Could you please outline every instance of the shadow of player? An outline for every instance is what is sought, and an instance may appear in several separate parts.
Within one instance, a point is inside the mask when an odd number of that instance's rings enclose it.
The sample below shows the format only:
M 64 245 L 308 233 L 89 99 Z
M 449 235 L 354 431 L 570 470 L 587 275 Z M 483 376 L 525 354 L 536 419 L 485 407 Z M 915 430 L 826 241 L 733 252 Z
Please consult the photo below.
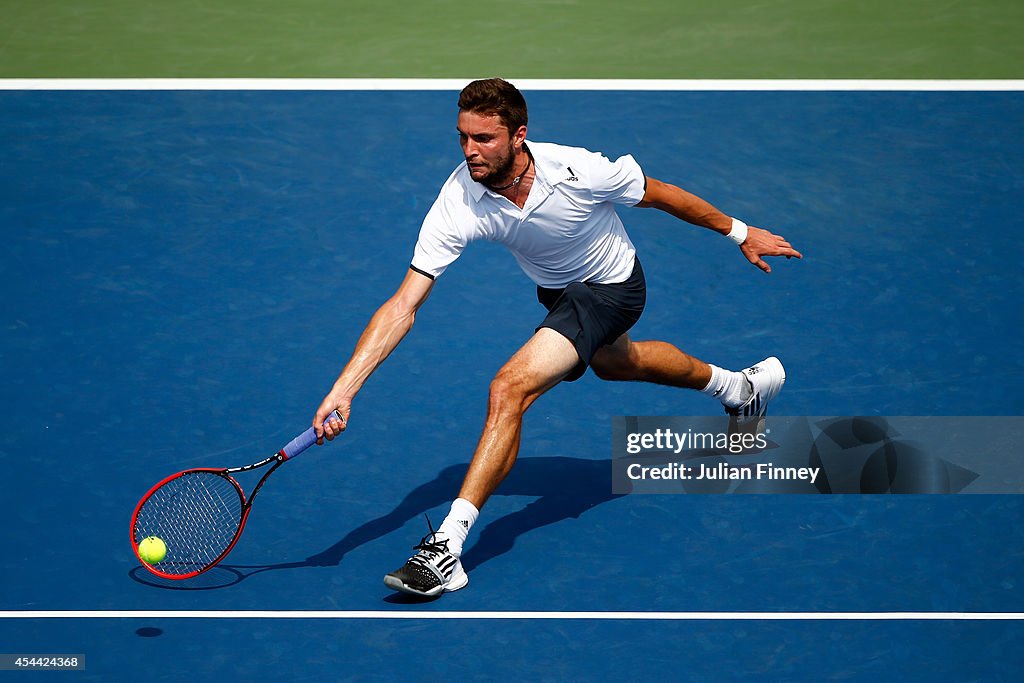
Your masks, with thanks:
M 522 509 L 491 521 L 482 531 L 477 541 L 465 554 L 463 561 L 466 570 L 470 571 L 488 561 L 509 551 L 519 536 L 530 531 L 571 518 L 577 518 L 591 508 L 621 496 L 611 492 L 611 460 L 591 460 L 553 456 L 549 457 L 522 457 L 494 495 L 529 496 L 538 498 Z M 432 480 L 414 489 L 391 512 L 358 526 L 329 548 L 309 558 L 306 564 L 312 566 L 331 566 L 339 564 L 345 555 L 359 547 L 396 531 L 413 519 L 422 516 L 425 512 L 454 499 L 465 475 L 467 463 L 446 467 Z

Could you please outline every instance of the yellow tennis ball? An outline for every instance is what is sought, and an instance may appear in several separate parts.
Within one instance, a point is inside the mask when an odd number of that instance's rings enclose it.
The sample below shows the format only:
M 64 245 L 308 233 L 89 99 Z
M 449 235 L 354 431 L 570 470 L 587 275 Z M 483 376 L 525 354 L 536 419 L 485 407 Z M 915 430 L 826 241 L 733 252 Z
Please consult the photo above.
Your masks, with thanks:
M 160 538 L 156 536 L 150 536 L 143 539 L 138 545 L 138 553 L 140 558 L 148 564 L 155 564 L 161 562 L 166 557 L 167 549 L 165 542 Z

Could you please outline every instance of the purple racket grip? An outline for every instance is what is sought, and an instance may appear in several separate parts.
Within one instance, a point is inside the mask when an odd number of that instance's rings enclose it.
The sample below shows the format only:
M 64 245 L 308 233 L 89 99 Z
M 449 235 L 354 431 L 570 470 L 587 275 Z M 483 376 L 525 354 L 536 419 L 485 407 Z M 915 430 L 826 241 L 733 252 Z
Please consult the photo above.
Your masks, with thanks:
M 316 443 L 317 438 L 315 429 L 311 427 L 295 438 L 280 450 L 280 452 L 287 460 L 300 454 Z M 343 419 L 337 411 L 332 411 L 325 421 L 324 424 L 333 419 L 344 423 Z

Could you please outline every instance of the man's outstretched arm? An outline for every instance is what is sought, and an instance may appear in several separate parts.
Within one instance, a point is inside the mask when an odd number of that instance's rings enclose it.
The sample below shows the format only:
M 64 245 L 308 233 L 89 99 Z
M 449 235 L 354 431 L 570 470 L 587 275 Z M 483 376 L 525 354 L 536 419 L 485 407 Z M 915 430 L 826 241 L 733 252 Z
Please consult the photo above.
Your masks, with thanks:
M 431 291 L 434 281 L 429 277 L 410 269 L 395 294 L 380 307 L 373 316 L 357 342 L 354 352 L 329 393 L 323 400 L 312 422 L 318 436 L 331 440 L 345 429 L 351 409 L 352 400 L 369 377 L 398 345 L 413 325 L 416 313 Z M 345 422 L 334 420 L 325 425 L 324 420 L 336 409 Z
M 635 206 L 657 208 L 684 221 L 716 231 L 723 235 L 729 235 L 733 228 L 733 219 L 699 197 L 678 187 L 647 176 L 647 184 L 644 198 Z M 746 237 L 740 244 L 740 249 L 750 262 L 765 272 L 771 272 L 770 266 L 763 260 L 763 256 L 781 256 L 802 258 L 802 254 L 797 251 L 782 237 L 760 228 L 748 226 Z

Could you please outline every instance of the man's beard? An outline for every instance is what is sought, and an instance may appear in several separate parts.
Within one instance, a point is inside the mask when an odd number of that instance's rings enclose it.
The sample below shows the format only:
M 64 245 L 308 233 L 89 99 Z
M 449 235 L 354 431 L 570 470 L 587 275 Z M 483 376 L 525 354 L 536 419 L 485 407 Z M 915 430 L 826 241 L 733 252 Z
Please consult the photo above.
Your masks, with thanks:
M 508 182 L 500 182 L 510 177 L 514 170 L 515 156 L 513 148 L 510 145 L 508 155 L 497 161 L 497 166 L 489 173 L 479 178 L 474 178 L 475 181 L 489 187 L 500 186 Z

